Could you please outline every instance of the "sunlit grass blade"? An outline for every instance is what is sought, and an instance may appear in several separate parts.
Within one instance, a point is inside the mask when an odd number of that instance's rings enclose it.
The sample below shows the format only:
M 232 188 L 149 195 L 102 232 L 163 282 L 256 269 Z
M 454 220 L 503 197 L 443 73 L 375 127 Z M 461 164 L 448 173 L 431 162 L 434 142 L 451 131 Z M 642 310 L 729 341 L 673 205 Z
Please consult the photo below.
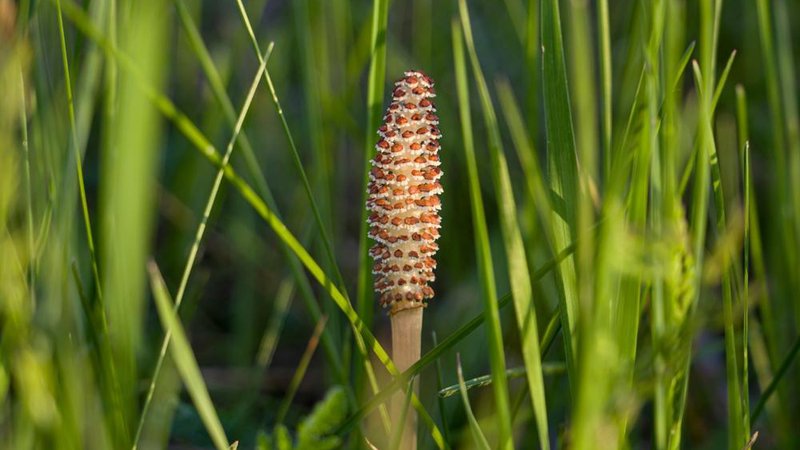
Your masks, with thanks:
M 750 293 L 750 255 L 752 208 L 751 195 L 752 187 L 750 150 L 746 98 L 744 88 L 740 85 L 736 86 L 737 145 L 740 149 L 740 167 L 743 184 L 744 220 L 742 261 L 743 275 L 742 301 L 743 305 L 742 330 L 742 380 L 740 392 L 742 399 L 742 425 L 746 437 L 751 435 L 750 385 L 749 381 L 750 361 L 749 349 L 750 345 L 749 323 L 751 302 Z
M 122 431 L 115 433 L 115 447 L 125 448 L 130 445 L 137 417 L 138 401 L 137 394 L 139 366 L 138 352 L 143 341 L 146 306 L 147 277 L 144 269 L 152 246 L 157 214 L 155 190 L 160 168 L 158 150 L 162 143 L 162 119 L 153 105 L 140 92 L 130 75 L 119 76 L 119 88 L 116 92 L 116 113 L 107 130 L 108 134 L 100 153 L 98 210 L 100 229 L 98 244 L 103 296 L 107 310 L 109 342 L 121 399 L 118 412 L 124 417 Z M 129 57 L 132 65 L 138 68 L 138 77 L 159 90 L 170 67 L 162 41 L 166 38 L 167 24 L 166 5 L 155 1 L 143 1 L 127 17 L 126 26 L 119 35 L 119 46 Z M 74 3 L 61 2 L 65 13 Z
M 185 332 L 175 311 L 175 306 L 171 299 L 157 265 L 151 261 L 148 266 L 152 289 L 159 316 L 165 331 L 173 336 L 173 344 L 171 348 L 171 353 L 176 363 L 177 368 L 201 418 L 217 450 L 228 450 L 229 442 L 209 394 L 198 365 Z
M 549 195 L 538 159 L 538 154 L 532 142 L 527 135 L 521 111 L 515 101 L 511 86 L 507 80 L 502 79 L 497 82 L 497 90 L 506 125 L 509 129 L 516 153 L 522 165 L 529 201 L 539 214 L 539 218 L 543 224 L 543 232 L 551 248 L 554 240 L 551 218 L 552 208 Z
M 541 449 L 549 450 L 547 414 L 537 322 L 533 301 L 533 292 L 523 239 L 518 222 L 518 214 L 504 149 L 501 140 L 499 126 L 487 83 L 483 74 L 475 47 L 466 2 L 462 0 L 460 4 L 463 31 L 482 106 L 485 124 L 488 131 L 490 160 L 497 202 L 500 207 L 500 223 L 508 266 L 512 294 L 520 337 L 523 356 L 527 370 L 527 380 L 531 394 L 532 406 L 536 416 Z
M 470 404 L 466 386 L 465 385 L 459 353 L 457 356 L 457 374 L 459 382 L 459 388 L 466 415 L 467 415 L 470 430 L 472 434 L 474 442 L 479 449 L 485 450 L 489 450 L 490 447 L 472 411 Z
M 483 203 L 481 195 L 479 175 L 472 134 L 471 115 L 466 67 L 461 30 L 454 18 L 452 25 L 452 34 L 460 119 L 469 180 L 472 222 L 475 231 L 474 242 L 477 258 L 480 287 L 485 311 L 487 315 L 488 346 L 491 371 L 495 380 L 493 386 L 499 435 L 499 448 L 513 448 L 508 387 L 505 375 L 505 357 L 491 250 Z M 469 21 L 465 3 L 461 0 L 460 5 L 462 26 L 466 28 Z
M 225 90 L 224 84 L 207 48 L 183 0 L 174 0 L 176 4 L 178 15 L 192 47 L 196 54 L 216 100 L 220 105 L 230 125 L 234 127 L 236 120 L 236 114 L 231 101 Z M 249 139 L 243 129 L 238 140 L 243 150 L 249 172 L 254 179 L 256 190 L 270 208 L 279 215 L 273 194 L 254 155 Z M 286 257 L 293 275 L 298 284 L 298 290 L 313 320 L 318 321 L 321 316 L 320 312 L 306 276 L 297 260 L 286 247 L 282 245 L 282 250 Z M 344 383 L 346 376 L 329 328 L 326 328 L 322 336 L 322 345 L 329 363 L 340 383 Z
M 98 268 L 92 227 L 89 212 L 83 170 L 83 161 L 79 149 L 75 113 L 71 83 L 70 69 L 67 52 L 64 27 L 60 0 L 56 0 L 56 4 L 58 12 L 58 20 L 61 49 L 61 54 L 63 66 L 65 87 L 70 127 L 70 146 L 73 150 L 82 212 L 87 243 L 91 259 L 91 263 L 95 288 L 98 298 L 102 299 L 102 294 L 101 283 Z
M 484 311 L 460 327 L 441 342 L 422 356 L 419 361 L 406 370 L 400 378 L 406 379 L 417 374 L 423 369 L 434 362 L 443 354 L 483 324 L 487 316 L 487 311 Z M 370 411 L 387 399 L 401 386 L 398 378 L 386 386 L 342 424 L 339 431 L 343 432 L 349 429 Z M 545 264 L 532 275 L 532 280 L 536 282 L 555 269 L 562 260 L 574 252 L 574 245 L 571 245 L 557 257 Z M 543 355 L 549 349 L 554 336 L 560 329 L 560 312 L 556 311 L 549 323 L 539 347 L 543 349 Z M 498 299 L 498 308 L 502 309 L 511 302 L 511 294 L 507 294 Z
M 737 356 L 736 337 L 734 326 L 734 277 L 732 268 L 725 268 L 722 277 L 723 311 L 725 334 L 726 379 L 727 383 L 728 399 L 729 448 L 733 450 L 745 444 L 748 437 L 742 427 L 742 402 L 739 375 L 739 364 Z M 720 236 L 724 234 L 727 227 L 725 194 L 724 196 L 718 152 L 713 137 L 708 137 L 704 146 L 707 153 L 714 196 L 714 209 L 716 216 L 716 231 Z M 705 106 L 710 108 L 707 112 L 708 124 L 701 124 L 710 130 L 713 117 L 713 96 Z M 702 81 L 699 66 L 695 65 L 696 79 L 699 86 Z M 721 86 L 724 78 L 719 80 Z
M 611 175 L 611 165 L 613 108 L 612 87 L 612 59 L 610 39 L 610 31 L 609 8 L 608 0 L 600 0 L 598 3 L 598 11 L 597 15 L 600 57 L 599 55 L 600 70 L 602 111 L 601 117 L 602 119 L 602 138 L 604 155 L 603 174 L 605 180 Z
M 548 175 L 554 199 L 553 226 L 555 253 L 559 253 L 575 240 L 577 221 L 578 187 L 578 176 L 575 143 L 565 65 L 559 6 L 557 0 L 541 0 L 541 31 L 543 87 L 545 121 L 548 145 L 547 149 Z M 574 395 L 577 378 L 576 364 L 577 344 L 575 339 L 579 306 L 574 258 L 568 257 L 559 266 L 559 275 L 558 279 L 562 325 L 570 384 Z

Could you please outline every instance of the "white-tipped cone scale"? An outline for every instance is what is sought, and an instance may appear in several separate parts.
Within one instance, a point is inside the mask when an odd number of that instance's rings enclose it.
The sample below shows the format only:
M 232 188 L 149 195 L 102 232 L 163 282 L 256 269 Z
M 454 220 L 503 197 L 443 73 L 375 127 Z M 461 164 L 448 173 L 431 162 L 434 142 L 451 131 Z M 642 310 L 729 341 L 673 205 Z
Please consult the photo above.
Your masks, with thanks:
M 380 137 L 369 177 L 367 208 L 369 212 L 369 236 L 377 242 L 369 251 L 374 260 L 375 291 L 380 295 L 380 304 L 389 308 L 391 317 L 393 358 L 398 370 L 404 371 L 419 359 L 423 309 L 425 301 L 433 297 L 434 291 L 429 285 L 434 279 L 436 240 L 439 236 L 440 220 L 439 212 L 442 187 L 438 181 L 442 174 L 438 155 L 440 134 L 434 105 L 430 98 L 435 96 L 432 79 L 418 71 L 409 71 L 395 83 L 392 102 L 388 108 L 378 133 Z M 416 413 L 410 409 L 406 414 L 400 449 L 416 449 Z M 393 400 L 393 421 L 400 421 L 405 396 L 400 392 Z

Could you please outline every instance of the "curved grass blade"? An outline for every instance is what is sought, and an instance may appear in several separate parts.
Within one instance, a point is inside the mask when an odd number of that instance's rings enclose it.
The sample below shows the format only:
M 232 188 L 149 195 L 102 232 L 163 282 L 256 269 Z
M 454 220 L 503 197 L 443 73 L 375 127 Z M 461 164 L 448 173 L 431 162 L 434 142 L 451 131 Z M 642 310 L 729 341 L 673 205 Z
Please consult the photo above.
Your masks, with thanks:
M 171 352 L 182 379 L 215 446 L 219 450 L 228 450 L 229 442 L 204 382 L 198 365 L 185 332 L 175 311 L 176 307 L 171 300 L 165 284 L 155 261 L 150 261 L 148 265 L 152 289 L 159 316 L 166 333 L 174 336 L 174 343 L 171 347 Z
M 350 300 L 345 288 L 345 284 L 335 257 L 332 245 L 318 207 L 313 195 L 309 182 L 301 161 L 293 138 L 275 90 L 269 71 L 265 71 L 264 76 L 271 94 L 272 101 L 279 117 L 290 147 L 295 166 L 300 176 L 309 202 L 311 206 L 330 267 L 333 271 L 338 292 L 343 295 L 343 300 L 351 310 Z M 372 390 L 377 393 L 378 388 L 377 379 L 367 354 L 367 350 L 358 331 L 356 331 L 355 339 L 357 349 L 362 361 Z M 247 13 L 241 0 L 237 0 L 238 9 L 254 48 L 260 59 L 261 53 Z M 388 413 L 382 408 L 381 414 L 384 427 L 388 430 L 389 426 Z M 418 402 L 414 402 L 415 407 L 422 406 Z M 350 318 L 351 325 L 355 327 L 355 322 Z M 369 328 L 368 324 L 365 329 Z
M 269 71 L 265 70 L 263 74 L 269 90 L 274 107 L 279 118 L 290 147 L 292 159 L 302 183 L 316 222 L 328 261 L 334 273 L 337 285 L 347 297 L 346 292 L 343 290 L 345 285 L 335 258 L 331 241 L 321 215 L 319 208 L 315 199 L 292 134 L 275 90 Z M 241 17 L 249 36 L 259 62 L 263 64 L 264 60 L 260 47 L 256 39 L 247 13 L 241 0 L 236 0 Z
M 505 358 L 491 251 L 483 203 L 481 196 L 479 176 L 473 141 L 466 66 L 461 32 L 455 19 L 452 24 L 452 33 L 460 118 L 469 179 L 472 220 L 475 231 L 474 242 L 477 254 L 479 278 L 484 307 L 487 317 L 488 344 L 491 370 L 495 380 L 493 386 L 499 435 L 499 448 L 513 449 L 513 442 L 507 381 L 505 377 Z M 466 35 L 469 21 L 465 3 L 461 0 L 459 4 L 461 13 L 461 24 Z

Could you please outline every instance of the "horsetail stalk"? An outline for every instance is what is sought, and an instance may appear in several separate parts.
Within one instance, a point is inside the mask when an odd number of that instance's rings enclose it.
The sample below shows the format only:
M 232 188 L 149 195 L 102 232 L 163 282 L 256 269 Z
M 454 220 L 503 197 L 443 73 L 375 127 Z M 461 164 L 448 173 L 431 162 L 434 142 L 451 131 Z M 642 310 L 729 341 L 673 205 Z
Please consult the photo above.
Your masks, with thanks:
M 376 145 L 377 152 L 372 161 L 373 168 L 369 176 L 367 207 L 369 213 L 369 236 L 377 242 L 369 251 L 375 262 L 373 269 L 375 291 L 379 293 L 381 306 L 388 307 L 391 317 L 393 358 L 398 370 L 404 371 L 420 358 L 422 315 L 426 300 L 433 298 L 435 292 L 429 285 L 435 278 L 437 243 L 441 219 L 439 215 L 442 187 L 438 180 L 442 176 L 438 154 L 440 133 L 434 104 L 430 99 L 435 96 L 432 79 L 420 71 L 408 71 L 395 84 L 392 101 L 388 108 L 378 132 L 380 139 Z M 393 420 L 397 421 L 405 415 L 405 421 L 400 444 L 401 449 L 416 449 L 416 414 L 413 410 L 403 411 L 405 395 L 398 393 L 393 400 Z

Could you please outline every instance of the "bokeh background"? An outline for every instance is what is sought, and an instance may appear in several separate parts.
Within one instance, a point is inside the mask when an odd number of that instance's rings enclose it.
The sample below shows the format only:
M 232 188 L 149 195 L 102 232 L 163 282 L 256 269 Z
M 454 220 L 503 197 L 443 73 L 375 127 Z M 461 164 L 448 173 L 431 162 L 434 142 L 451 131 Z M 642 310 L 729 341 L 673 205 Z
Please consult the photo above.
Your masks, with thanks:
M 207 143 L 223 155 L 260 64 L 237 1 L 0 1 L 0 146 L 1 273 L 0 448 L 126 448 L 137 429 L 164 334 L 145 265 L 154 260 L 174 299 L 218 170 L 208 157 Z M 800 366 L 795 362 L 800 319 L 800 190 L 800 145 L 797 110 L 800 4 L 791 0 L 680 1 L 610 1 L 608 28 L 613 95 L 589 107 L 598 129 L 608 100 L 616 143 L 625 130 L 646 58 L 652 15 L 662 7 L 674 46 L 657 50 L 660 59 L 692 48 L 691 61 L 702 57 L 704 7 L 719 12 L 715 59 L 718 78 L 735 51 L 712 123 L 731 230 L 720 233 L 714 228 L 714 204 L 708 209 L 709 233 L 702 246 L 708 261 L 689 340 L 691 356 L 682 449 L 743 448 L 730 440 L 724 326 L 729 323 L 741 334 L 743 312 L 750 315 L 748 384 L 739 391 L 755 405 L 776 372 L 782 377 L 774 398 L 751 428 L 761 432 L 755 448 L 797 448 L 800 417 Z M 421 69 L 435 80 L 442 141 L 443 222 L 434 299 L 426 309 L 423 352 L 434 347 L 431 331 L 441 340 L 483 311 L 453 53 L 451 22 L 460 20 L 457 1 L 258 0 L 243 2 L 261 53 L 274 43 L 266 68 L 283 113 L 279 115 L 266 80 L 260 80 L 229 163 L 270 207 L 331 278 L 337 269 L 354 306 L 383 346 L 389 347 L 389 319 L 359 284 L 363 227 L 365 155 L 376 135 L 367 118 L 375 7 L 388 3 L 388 26 L 376 38 L 385 44 L 385 73 L 378 81 L 385 94 L 406 69 Z M 178 313 L 225 434 L 244 448 L 256 447 L 258 433 L 273 434 L 278 421 L 292 432 L 333 386 L 348 384 L 361 406 L 371 395 L 348 321 L 319 282 L 300 280 L 281 239 L 242 193 L 222 180 Z M 518 157 L 497 92 L 507 85 L 519 107 L 535 160 L 546 169 L 547 148 L 538 0 L 469 1 L 475 48 L 498 113 L 531 274 L 547 268 L 554 255 L 525 181 L 531 176 Z M 457 352 L 467 379 L 490 373 L 488 336 L 483 325 L 451 346 L 421 372 L 421 399 L 454 448 L 475 447 L 460 396 L 437 398 L 437 387 L 455 385 Z M 211 448 L 212 441 L 174 362 L 168 357 L 142 427 L 141 448 Z M 639 341 L 631 387 L 615 407 L 629 416 L 624 448 L 657 448 L 653 400 L 655 356 L 651 325 L 652 284 L 644 280 L 641 289 Z M 588 80 L 597 96 L 601 86 L 599 5 L 595 2 L 561 1 L 561 19 L 573 112 L 584 106 L 573 85 Z M 742 255 L 745 199 L 736 88 L 746 92 L 754 213 L 750 215 L 749 264 L 735 256 L 740 293 L 743 267 L 749 269 L 749 307 L 737 306 L 734 319 L 724 318 L 722 281 L 712 271 L 726 271 L 726 250 Z M 473 71 L 469 74 L 469 96 L 475 145 L 499 297 L 510 290 L 488 148 L 489 140 Z M 543 360 L 550 440 L 555 448 L 569 448 L 577 392 L 570 393 L 562 334 L 558 333 Z M 509 379 L 517 448 L 539 448 L 532 414 L 524 376 Z M 690 62 L 673 90 L 663 78 L 655 85 L 679 105 L 682 123 L 699 123 L 698 91 Z M 556 275 L 543 271 L 533 284 L 535 309 L 541 335 L 561 302 Z M 488 437 L 496 434 L 494 393 L 490 387 L 470 389 L 471 406 Z M 504 307 L 501 317 L 507 368 L 525 368 L 512 307 Z M 696 126 L 687 124 L 675 142 L 679 172 L 692 164 Z M 332 265 L 302 177 L 306 177 L 336 261 Z M 81 176 L 94 239 L 89 249 L 78 180 Z M 320 321 L 307 306 L 317 304 L 329 341 L 316 347 Z M 370 413 L 361 431 L 380 434 L 378 415 Z M 341 436 L 343 444 L 358 449 L 365 441 L 352 431 Z M 421 426 L 420 447 L 435 447 L 425 426 Z M 374 359 L 378 384 L 388 383 L 387 371 Z M 596 151 L 601 167 L 609 151 L 598 142 Z M 600 193 L 610 181 L 602 174 L 593 180 Z M 693 204 L 690 187 L 682 197 L 688 211 Z M 81 157 L 82 174 L 76 174 L 75 152 Z M 580 60 L 589 70 L 577 79 Z M 331 367 L 337 357 L 345 374 Z

